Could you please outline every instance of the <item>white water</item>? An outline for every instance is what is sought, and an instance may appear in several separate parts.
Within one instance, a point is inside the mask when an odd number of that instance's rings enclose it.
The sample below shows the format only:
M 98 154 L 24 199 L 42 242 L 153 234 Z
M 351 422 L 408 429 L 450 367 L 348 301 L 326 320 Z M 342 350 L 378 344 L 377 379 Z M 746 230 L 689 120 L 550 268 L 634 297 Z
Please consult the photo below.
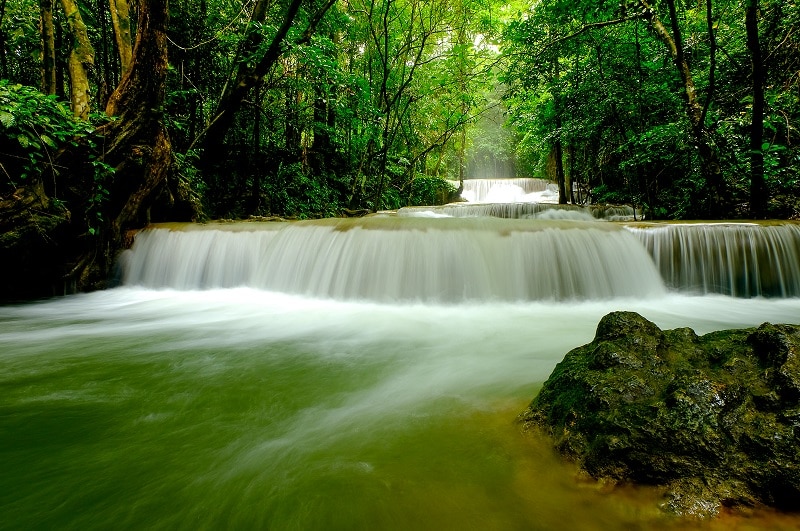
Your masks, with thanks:
M 800 297 L 800 225 L 789 223 L 773 225 L 737 224 L 639 224 L 628 227 L 619 224 L 564 220 L 471 218 L 421 218 L 404 216 L 315 221 L 287 224 L 241 224 L 212 226 L 204 230 L 157 228 L 140 233 L 132 250 L 124 256 L 124 283 L 152 288 L 205 289 L 247 286 L 280 292 L 344 300 L 456 302 L 475 301 L 580 300 L 659 296 L 669 289 L 691 293 L 718 293 L 743 297 L 769 296 Z
M 554 184 L 542 179 L 530 178 L 513 178 L 509 179 L 465 179 L 461 197 L 467 202 L 496 203 L 532 202 L 547 203 L 558 202 L 558 191 Z M 459 184 L 457 181 L 453 184 L 458 188 Z
M 788 223 L 776 225 L 763 225 L 743 223 L 691 223 L 645 226 L 631 228 L 652 256 L 668 286 L 690 292 L 703 293 L 718 293 L 740 297 L 767 296 L 792 297 L 800 296 L 800 225 Z
M 416 217 L 496 217 L 510 219 L 566 219 L 590 221 L 600 220 L 609 221 L 633 221 L 641 218 L 641 213 L 637 212 L 630 206 L 596 205 L 583 206 L 575 205 L 564 205 L 540 202 L 510 202 L 506 203 L 455 203 L 437 206 L 403 207 L 397 211 L 398 216 Z
M 598 531 L 633 529 L 708 529 L 716 524 L 668 520 L 657 512 L 657 492 L 638 497 L 588 486 L 544 448 L 519 434 L 513 421 L 567 351 L 591 340 L 600 317 L 613 310 L 637 311 L 663 328 L 690 326 L 700 333 L 767 322 L 800 324 L 800 298 L 737 298 L 664 292 L 655 264 L 636 235 L 661 238 L 659 226 L 633 233 L 610 223 L 378 218 L 363 220 L 149 230 L 139 234 L 125 264 L 127 287 L 0 309 L 0 529 L 272 529 L 315 530 L 568 529 Z M 795 529 L 798 521 L 755 516 L 743 520 L 726 520 L 713 529 Z M 515 270 L 542 281 L 547 297 L 498 297 L 524 285 L 535 294 L 537 284 L 515 277 Z M 569 286 L 574 296 L 559 303 L 551 290 Z M 492 273 L 500 279 L 482 281 L 478 276 Z
M 663 294 L 663 283 L 649 256 L 631 233 L 613 225 L 577 222 L 486 219 L 375 218 L 352 220 L 333 220 L 285 224 L 278 230 L 243 232 L 154 229 L 142 232 L 125 260 L 124 284 L 155 288 L 202 289 L 244 286 L 281 292 L 346 300 L 458 302 L 462 301 L 602 299 L 623 296 L 646 297 Z

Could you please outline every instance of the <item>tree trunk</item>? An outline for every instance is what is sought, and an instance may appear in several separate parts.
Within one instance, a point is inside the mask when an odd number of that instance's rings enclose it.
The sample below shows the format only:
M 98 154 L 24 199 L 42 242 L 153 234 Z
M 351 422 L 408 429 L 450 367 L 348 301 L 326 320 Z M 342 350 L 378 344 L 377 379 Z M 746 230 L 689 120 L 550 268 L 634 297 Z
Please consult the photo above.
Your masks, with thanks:
M 556 178 L 559 194 L 558 204 L 567 204 L 568 201 L 566 191 L 565 174 L 563 164 L 563 152 L 561 136 L 562 122 L 560 95 L 556 85 L 554 85 L 553 96 L 553 102 L 556 125 L 555 139 L 553 145 Z M 560 68 L 558 58 L 553 61 L 554 73 L 553 75 L 555 80 L 560 79 Z
M 289 47 L 284 42 L 294 22 L 303 0 L 291 0 L 281 25 L 260 60 L 254 64 L 249 61 L 239 61 L 233 82 L 227 85 L 205 132 L 203 157 L 206 161 L 217 152 L 231 126 L 247 95 L 253 87 L 260 83 L 273 66 Z M 336 0 L 326 0 L 326 2 L 313 16 L 302 36 L 297 42 L 303 42 L 309 38 L 326 11 L 334 4 Z M 241 55 L 251 54 L 259 48 L 264 38 L 257 31 L 253 31 L 243 45 Z M 262 22 L 266 16 L 269 0 L 259 0 L 254 7 L 250 22 Z
M 130 67 L 132 59 L 132 40 L 130 23 L 129 8 L 127 0 L 109 0 L 111 18 L 121 66 L 123 76 L 127 73 Z
M 107 142 L 106 162 L 115 168 L 114 187 L 111 191 L 111 197 L 121 199 L 110 209 L 108 240 L 113 250 L 121 244 L 123 232 L 129 227 L 146 223 L 146 210 L 151 204 L 154 194 L 165 181 L 171 161 L 171 145 L 163 122 L 162 107 L 164 99 L 168 65 L 167 44 L 168 2 L 156 0 L 142 0 L 139 7 L 138 28 L 130 68 L 109 100 L 106 110 L 107 115 L 119 117 L 99 129 Z
M 565 174 L 563 164 L 563 154 L 562 143 L 559 135 L 555 141 L 554 144 L 555 171 L 559 194 L 559 204 L 567 204 L 568 201 L 566 189 Z M 561 121 L 559 117 L 557 126 L 560 130 L 561 125 Z
M 168 14 L 167 1 L 141 0 L 139 12 L 139 32 L 130 70 L 111 97 L 107 109 L 107 114 L 118 117 L 95 130 L 104 149 L 101 161 L 115 169 L 113 175 L 91 169 L 99 160 L 87 159 L 87 152 L 94 152 L 83 145 L 76 145 L 60 151 L 52 166 L 59 169 L 53 175 L 62 201 L 51 201 L 41 180 L 28 182 L 6 201 L 0 201 L 0 224 L 20 225 L 26 238 L 0 245 L 0 262 L 12 264 L 25 284 L 17 290 L 22 294 L 42 291 L 34 282 L 58 287 L 51 295 L 101 287 L 107 280 L 117 251 L 124 246 L 124 231 L 141 223 L 154 193 L 165 180 L 171 159 L 170 143 L 164 127 L 162 114 L 167 68 L 167 46 L 166 33 Z M 9 249 L 13 260 L 7 260 Z M 63 207 L 69 205 L 71 212 Z
M 72 44 L 68 61 L 68 67 L 70 78 L 70 95 L 71 105 L 74 116 L 83 119 L 87 119 L 90 111 L 90 100 L 89 71 L 94 63 L 94 52 L 88 37 L 87 28 L 82 19 L 77 3 L 73 0 L 61 0 L 66 16 L 71 36 Z
M 750 194 L 750 215 L 757 219 L 762 218 L 766 215 L 767 199 L 767 193 L 764 176 L 764 157 L 762 144 L 763 138 L 763 118 L 765 106 L 765 100 L 764 83 L 765 75 L 758 32 L 758 0 L 746 0 L 745 7 L 745 23 L 747 39 L 747 46 L 750 52 L 753 94 L 750 140 L 750 174 L 751 179 Z
M 708 138 L 708 132 L 704 123 L 704 107 L 700 102 L 688 62 L 685 57 L 682 39 L 674 0 L 666 0 L 669 8 L 672 33 L 666 28 L 654 10 L 646 0 L 639 0 L 640 4 L 644 9 L 644 16 L 650 23 L 656 33 L 669 50 L 681 78 L 686 96 L 687 113 L 690 124 L 693 141 L 698 151 L 701 165 L 701 174 L 710 188 L 712 204 L 708 205 L 713 216 L 722 212 L 722 203 L 724 196 L 722 176 L 717 152 Z
M 0 0 L 0 77 L 4 78 L 8 78 L 8 64 L 6 48 L 6 33 L 3 28 L 5 19 L 5 11 L 7 0 Z
M 40 0 L 40 30 L 42 41 L 42 92 L 49 95 L 56 95 L 56 80 L 55 34 L 53 20 L 53 0 Z

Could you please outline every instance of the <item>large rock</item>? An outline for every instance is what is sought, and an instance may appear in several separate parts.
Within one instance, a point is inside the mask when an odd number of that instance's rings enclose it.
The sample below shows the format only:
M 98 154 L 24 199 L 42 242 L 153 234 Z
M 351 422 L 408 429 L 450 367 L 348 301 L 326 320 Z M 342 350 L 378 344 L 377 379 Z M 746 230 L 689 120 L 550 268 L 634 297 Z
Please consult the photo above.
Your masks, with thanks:
M 666 486 L 665 509 L 681 514 L 712 516 L 723 506 L 771 506 L 787 510 L 800 510 L 800 326 L 763 324 L 756 329 L 719 331 L 699 337 L 689 328 L 661 331 L 656 325 L 633 312 L 614 312 L 601 319 L 593 342 L 570 351 L 562 362 L 558 364 L 536 398 L 519 418 L 526 429 L 541 429 L 552 436 L 559 451 L 579 463 L 586 472 L 597 479 Z

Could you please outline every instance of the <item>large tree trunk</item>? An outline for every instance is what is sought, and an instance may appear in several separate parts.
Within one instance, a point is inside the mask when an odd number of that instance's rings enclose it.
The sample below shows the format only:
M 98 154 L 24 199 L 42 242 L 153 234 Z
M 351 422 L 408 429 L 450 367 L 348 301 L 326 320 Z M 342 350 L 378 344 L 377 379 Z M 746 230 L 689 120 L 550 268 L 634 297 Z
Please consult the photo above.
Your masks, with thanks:
M 112 196 L 122 200 L 110 214 L 109 239 L 112 249 L 121 243 L 123 231 L 130 226 L 145 223 L 146 209 L 150 206 L 154 194 L 165 181 L 171 161 L 171 145 L 163 122 L 161 109 L 164 99 L 168 65 L 167 44 L 168 2 L 156 0 L 142 0 L 139 7 L 138 28 L 131 66 L 110 98 L 106 110 L 107 115 L 119 117 L 101 128 L 101 132 L 107 140 L 106 162 L 115 167 L 114 189 L 110 191 Z
M 132 55 L 133 51 L 129 11 L 129 6 L 127 0 L 109 0 L 110 13 L 122 71 L 123 76 L 129 71 L 132 60 Z
M 763 138 L 763 119 L 765 107 L 765 98 L 764 83 L 765 75 L 758 32 L 758 0 L 746 0 L 745 7 L 745 23 L 747 39 L 747 46 L 751 55 L 752 91 L 753 95 L 750 140 L 751 183 L 750 190 L 750 214 L 755 218 L 762 218 L 766 215 L 767 199 L 767 193 L 764 176 L 764 157 L 762 144 Z
M 73 114 L 82 119 L 87 119 L 90 111 L 90 96 L 89 71 L 94 63 L 94 51 L 89 40 L 87 28 L 82 19 L 77 3 L 73 0 L 61 0 L 62 5 L 65 12 L 72 40 L 72 45 L 68 61 L 68 68 L 70 76 L 70 97 Z

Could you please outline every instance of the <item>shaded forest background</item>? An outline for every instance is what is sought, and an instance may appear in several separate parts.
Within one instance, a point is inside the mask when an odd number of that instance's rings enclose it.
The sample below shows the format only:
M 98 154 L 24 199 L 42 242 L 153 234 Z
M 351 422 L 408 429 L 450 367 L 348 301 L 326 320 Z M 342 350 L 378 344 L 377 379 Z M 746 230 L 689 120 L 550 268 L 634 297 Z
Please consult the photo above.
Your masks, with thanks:
M 47 278 L 42 289 L 81 289 L 102 284 L 129 232 L 151 221 L 283 216 L 300 218 L 358 214 L 413 204 L 437 204 L 457 198 L 456 186 L 464 177 L 545 177 L 559 183 L 561 202 L 593 201 L 636 204 L 651 218 L 798 218 L 800 75 L 800 11 L 795 2 L 713 0 L 496 2 L 492 0 L 213 0 L 157 2 L 153 0 L 0 0 L 0 261 L 16 264 L 17 275 L 2 288 L 8 294 Z

